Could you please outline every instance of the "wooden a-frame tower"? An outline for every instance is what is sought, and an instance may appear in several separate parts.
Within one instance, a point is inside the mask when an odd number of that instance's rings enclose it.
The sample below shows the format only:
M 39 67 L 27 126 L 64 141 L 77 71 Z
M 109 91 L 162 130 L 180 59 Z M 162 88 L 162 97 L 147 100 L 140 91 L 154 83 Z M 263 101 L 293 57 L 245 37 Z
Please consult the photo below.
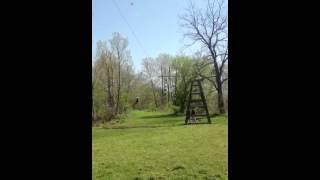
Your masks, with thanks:
M 203 77 L 202 79 L 196 79 L 191 82 L 190 91 L 190 92 L 187 103 L 187 107 L 185 123 L 187 125 L 190 120 L 191 114 L 190 114 L 192 109 L 198 109 L 202 110 L 202 113 L 200 114 L 196 112 L 195 116 L 206 116 L 209 124 L 211 124 L 211 120 L 209 114 L 207 105 L 206 100 L 204 95 L 202 86 L 201 82 L 203 81 Z M 197 96 L 198 96 L 198 98 L 194 98 Z M 199 97 L 200 95 L 200 99 Z

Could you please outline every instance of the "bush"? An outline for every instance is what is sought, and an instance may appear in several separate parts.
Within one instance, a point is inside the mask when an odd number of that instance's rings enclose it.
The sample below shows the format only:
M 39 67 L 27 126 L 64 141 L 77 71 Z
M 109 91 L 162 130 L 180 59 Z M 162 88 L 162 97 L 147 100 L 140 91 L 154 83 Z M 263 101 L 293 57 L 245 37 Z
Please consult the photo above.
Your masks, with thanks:
M 173 105 L 171 102 L 169 103 L 165 106 L 164 110 L 168 112 L 172 112 L 175 116 L 176 115 L 179 113 L 180 110 L 180 107 L 178 106 Z

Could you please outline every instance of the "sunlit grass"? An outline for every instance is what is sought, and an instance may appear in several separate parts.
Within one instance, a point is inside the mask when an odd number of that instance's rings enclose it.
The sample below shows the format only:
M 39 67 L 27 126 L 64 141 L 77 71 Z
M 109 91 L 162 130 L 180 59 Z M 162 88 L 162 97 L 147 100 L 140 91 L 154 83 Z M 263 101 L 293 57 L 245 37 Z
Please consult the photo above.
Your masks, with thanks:
M 115 129 L 93 128 L 93 179 L 227 179 L 227 122 L 225 117 L 215 117 L 212 124 L 188 125 L 183 125 L 184 121 L 184 117 L 178 117 L 162 113 L 156 112 L 132 111 L 121 124 L 105 125 L 109 128 L 122 126 L 125 129 Z

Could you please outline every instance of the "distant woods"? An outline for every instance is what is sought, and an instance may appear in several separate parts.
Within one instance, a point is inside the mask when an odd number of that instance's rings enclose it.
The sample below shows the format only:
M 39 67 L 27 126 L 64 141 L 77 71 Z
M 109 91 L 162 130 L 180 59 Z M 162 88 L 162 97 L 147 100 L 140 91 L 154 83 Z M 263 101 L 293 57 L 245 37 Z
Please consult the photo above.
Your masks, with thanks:
M 92 115 L 93 121 L 109 121 L 118 117 L 124 114 L 130 109 L 141 109 L 153 111 L 160 110 L 170 110 L 175 113 L 184 113 L 191 82 L 196 77 L 204 77 L 203 86 L 210 114 L 227 112 L 228 106 L 227 100 L 228 90 L 227 79 L 228 81 L 227 21 L 222 12 L 223 5 L 222 1 L 209 1 L 207 9 L 202 12 L 191 3 L 185 15 L 181 17 L 182 27 L 187 32 L 183 35 L 194 43 L 200 43 L 203 48 L 197 53 L 192 56 L 179 55 L 175 56 L 168 54 L 159 54 L 156 58 L 147 57 L 142 60 L 142 71 L 138 73 L 134 71 L 132 60 L 128 46 L 128 39 L 122 36 L 118 33 L 113 33 L 112 39 L 108 41 L 97 41 L 96 58 L 92 70 L 92 90 L 93 94 Z

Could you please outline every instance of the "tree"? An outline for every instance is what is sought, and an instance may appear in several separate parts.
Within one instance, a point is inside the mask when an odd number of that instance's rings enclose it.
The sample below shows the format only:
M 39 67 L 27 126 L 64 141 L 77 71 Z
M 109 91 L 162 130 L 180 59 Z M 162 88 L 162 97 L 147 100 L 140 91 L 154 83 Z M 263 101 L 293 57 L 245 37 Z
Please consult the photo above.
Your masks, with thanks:
M 115 110 L 115 114 L 118 114 L 119 110 L 120 103 L 121 89 L 121 68 L 122 64 L 126 63 L 130 57 L 130 53 L 128 49 L 127 51 L 128 44 L 128 40 L 127 39 L 122 37 L 119 33 L 113 33 L 113 37 L 111 41 L 110 42 L 111 47 L 111 51 L 117 63 L 118 72 L 117 81 L 118 79 L 117 92 L 117 101 Z
M 131 58 L 129 50 L 127 50 L 128 43 L 127 39 L 122 37 L 119 33 L 114 33 L 112 38 L 109 42 L 109 47 L 107 41 L 98 41 L 97 44 L 96 56 L 96 60 L 93 67 L 92 83 L 93 97 L 93 119 L 100 119 L 109 121 L 127 109 L 130 95 L 130 90 L 134 73 L 132 69 Z
M 175 104 L 179 106 L 180 107 L 179 111 L 182 113 L 184 112 L 186 103 L 187 95 L 188 97 L 191 82 L 193 78 L 193 62 L 191 58 L 190 57 L 182 56 L 177 56 L 174 61 L 173 66 L 173 67 L 176 72 L 176 95 Z
M 114 101 L 113 78 L 113 74 L 114 64 L 112 56 L 110 52 L 107 47 L 107 42 L 99 41 L 97 43 L 96 60 L 93 69 L 93 77 L 92 75 L 93 81 L 93 105 L 94 107 L 95 119 L 111 120 L 114 116 Z
M 156 108 L 160 107 L 159 106 L 157 98 L 156 89 L 154 82 L 154 80 L 156 77 L 156 65 L 153 59 L 151 58 L 147 58 L 143 59 L 143 72 L 147 78 L 148 77 L 150 80 L 151 86 L 153 94 L 154 102 Z
M 172 75 L 169 69 L 172 64 L 173 57 L 172 56 L 168 54 L 162 53 L 163 54 L 159 54 L 155 60 L 155 62 L 159 68 L 157 73 L 159 77 L 158 85 L 160 86 L 162 90 L 161 97 L 161 102 L 162 108 L 166 103 L 168 104 L 170 100 L 170 93 L 172 89 L 171 85 L 172 77 L 169 77 Z M 160 84 L 161 82 L 161 86 Z
M 224 1 L 214 0 L 208 0 L 208 4 L 205 10 L 203 11 L 195 7 L 193 3 L 191 2 L 186 14 L 180 17 L 183 22 L 182 27 L 186 28 L 189 31 L 183 35 L 189 38 L 192 40 L 191 46 L 192 45 L 198 42 L 204 47 L 209 55 L 206 58 L 206 62 L 200 66 L 201 68 L 208 65 L 212 65 L 212 76 L 206 76 L 199 74 L 201 76 L 211 81 L 216 89 L 218 96 L 218 106 L 220 113 L 224 113 L 225 111 L 223 96 L 223 83 L 227 81 L 229 77 L 224 77 L 224 67 L 228 60 L 228 50 L 227 43 L 228 39 L 227 34 L 227 16 L 222 14 Z

